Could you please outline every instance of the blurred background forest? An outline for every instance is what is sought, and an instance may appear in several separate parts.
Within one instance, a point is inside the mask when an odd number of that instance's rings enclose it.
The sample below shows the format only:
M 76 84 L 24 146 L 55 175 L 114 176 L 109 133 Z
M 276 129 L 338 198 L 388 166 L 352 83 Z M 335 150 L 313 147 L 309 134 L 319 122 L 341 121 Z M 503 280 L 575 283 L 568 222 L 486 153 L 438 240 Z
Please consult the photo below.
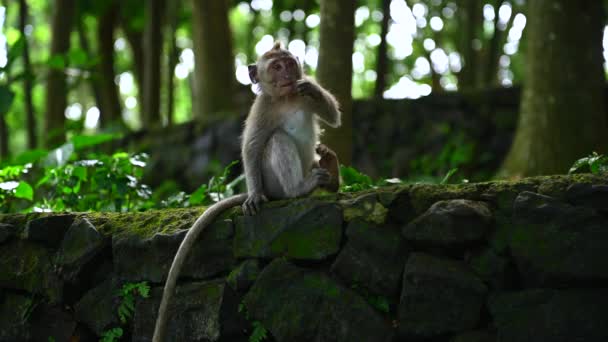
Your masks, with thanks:
M 0 196 L 2 212 L 20 210 L 122 210 L 201 204 L 237 190 L 239 165 L 230 176 L 225 167 L 239 158 L 239 133 L 255 93 L 246 68 L 278 40 L 301 60 L 304 69 L 339 98 L 344 112 L 343 128 L 327 131 L 324 139 L 347 166 L 342 170 L 348 189 L 410 181 L 457 182 L 567 172 L 576 160 L 583 171 L 602 172 L 606 158 L 591 152 L 605 153 L 608 145 L 608 114 L 606 110 L 606 9 L 608 2 L 557 0 L 253 0 L 249 1 L 121 0 L 0 0 Z

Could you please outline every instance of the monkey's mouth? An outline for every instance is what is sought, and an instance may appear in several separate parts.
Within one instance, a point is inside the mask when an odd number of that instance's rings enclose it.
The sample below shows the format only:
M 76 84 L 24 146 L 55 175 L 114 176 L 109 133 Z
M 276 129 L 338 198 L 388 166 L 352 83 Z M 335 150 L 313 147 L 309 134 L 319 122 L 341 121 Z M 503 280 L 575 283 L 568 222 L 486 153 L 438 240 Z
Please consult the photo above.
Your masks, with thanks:
M 286 88 L 291 87 L 295 85 L 295 82 L 287 82 L 289 83 L 278 84 L 276 85 L 280 88 Z

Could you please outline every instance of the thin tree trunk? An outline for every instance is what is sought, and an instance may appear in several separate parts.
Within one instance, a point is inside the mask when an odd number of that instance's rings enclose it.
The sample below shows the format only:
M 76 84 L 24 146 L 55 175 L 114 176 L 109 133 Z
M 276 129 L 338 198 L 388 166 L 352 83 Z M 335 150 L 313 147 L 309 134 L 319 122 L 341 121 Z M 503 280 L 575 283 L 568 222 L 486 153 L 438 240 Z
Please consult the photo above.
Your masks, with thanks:
M 482 9 L 481 4 L 479 0 L 463 0 L 462 8 L 459 10 L 460 14 L 459 18 L 462 30 L 461 37 L 460 48 L 462 52 L 463 62 L 463 66 L 459 74 L 459 89 L 470 89 L 476 87 L 478 78 L 477 73 L 478 69 L 478 51 L 474 49 L 474 41 L 480 38 L 478 34 L 483 24 Z
M 496 0 L 495 3 L 496 15 L 494 25 L 494 34 L 489 43 L 486 63 L 486 70 L 484 74 L 483 83 L 485 87 L 497 85 L 499 66 L 499 61 L 501 53 L 501 48 L 504 44 L 507 30 L 511 21 L 512 16 L 505 25 L 506 26 L 504 30 L 500 30 L 498 11 L 503 1 L 504 0 Z
M 9 135 L 7 127 L 6 118 L 5 120 L 6 113 L 0 113 L 0 160 L 4 160 L 8 159 L 9 155 L 9 151 L 8 147 L 9 141 Z
M 117 24 L 117 17 L 118 7 L 114 1 L 106 9 L 99 19 L 97 27 L 97 36 L 99 43 L 99 51 L 100 61 L 97 67 L 101 93 L 100 114 L 100 126 L 106 128 L 110 127 L 123 128 L 122 122 L 121 109 L 118 87 L 115 82 L 114 59 L 114 31 Z
M 68 90 L 65 73 L 63 69 L 59 69 L 51 68 L 48 74 L 46 92 L 46 106 L 45 127 L 44 131 L 45 135 L 45 145 L 50 148 L 56 147 L 65 141 L 65 109 L 67 105 L 67 94 Z M 51 56 L 63 56 L 68 52 L 70 44 L 70 36 L 74 19 L 76 5 L 75 0 L 56 0 L 52 17 L 51 29 L 52 35 L 50 52 Z
M 175 69 L 178 62 L 179 54 L 176 42 L 176 33 L 179 16 L 178 6 L 181 2 L 177 0 L 173 0 L 168 3 L 167 16 L 170 22 L 168 26 L 169 44 L 169 50 L 167 74 L 167 111 L 166 109 L 167 126 L 172 126 L 174 122 L 174 117 L 175 79 Z
M 322 140 L 336 152 L 341 162 L 346 165 L 350 165 L 352 158 L 353 135 L 352 130 L 352 59 L 354 35 L 354 15 L 356 2 L 349 0 L 321 0 L 320 46 L 317 73 L 318 82 L 335 95 L 341 106 L 342 114 L 342 126 L 338 129 L 328 128 Z
M 148 0 L 146 4 L 146 26 L 144 32 L 144 61 L 143 86 L 142 123 L 144 128 L 155 126 L 161 125 L 160 107 L 161 73 L 161 58 L 163 41 L 162 24 L 162 19 L 164 8 L 164 0 Z
M 388 66 L 387 45 L 386 36 L 388 32 L 390 17 L 390 0 L 382 0 L 382 8 L 383 18 L 381 24 L 381 41 L 378 48 L 377 57 L 376 73 L 377 77 L 375 82 L 374 97 L 377 99 L 383 99 L 383 94 L 386 88 L 386 79 Z
M 526 68 L 526 82 L 523 92 L 519 122 L 513 144 L 503 165 L 502 175 L 514 177 L 547 174 L 566 173 L 574 161 L 595 151 L 605 154 L 608 146 L 608 125 L 605 113 L 605 96 L 604 92 L 605 78 L 603 70 L 602 41 L 604 18 L 602 3 L 598 1 L 532 0 L 529 4 L 528 24 L 526 28 L 527 39 Z M 573 25 L 564 25 L 569 21 Z
M 80 46 L 88 58 L 91 59 L 93 58 L 93 53 L 92 53 L 83 20 L 80 20 L 77 25 Z M 102 104 L 101 93 L 97 78 L 91 75 L 88 79 L 89 84 L 97 106 L 100 107 Z
M 32 95 L 32 89 L 33 85 L 32 82 L 33 76 L 30 59 L 28 39 L 25 33 L 25 29 L 28 18 L 28 7 L 25 0 L 20 0 L 20 33 L 25 41 L 23 49 L 23 67 L 25 75 L 23 87 L 24 95 L 24 104 L 26 113 L 27 123 L 26 123 L 28 149 L 34 149 L 38 146 L 37 137 L 36 120 L 33 106 Z
M 143 123 L 143 88 L 144 90 L 143 81 L 144 68 L 143 37 L 143 33 L 139 31 L 136 31 L 129 27 L 128 23 L 123 17 L 122 27 L 125 35 L 130 45 L 133 56 L 133 65 L 132 69 L 134 72 L 134 76 L 137 86 L 137 98 L 140 115 L 140 119 Z
M 207 1 L 193 0 L 193 28 L 195 63 L 195 76 L 197 95 L 194 101 L 199 101 L 199 112 L 194 116 L 203 122 L 209 122 L 221 117 L 225 117 L 226 113 L 238 114 L 234 110 L 235 106 L 232 95 L 235 89 L 234 59 L 232 49 L 232 41 L 228 18 L 229 5 L 226 0 Z

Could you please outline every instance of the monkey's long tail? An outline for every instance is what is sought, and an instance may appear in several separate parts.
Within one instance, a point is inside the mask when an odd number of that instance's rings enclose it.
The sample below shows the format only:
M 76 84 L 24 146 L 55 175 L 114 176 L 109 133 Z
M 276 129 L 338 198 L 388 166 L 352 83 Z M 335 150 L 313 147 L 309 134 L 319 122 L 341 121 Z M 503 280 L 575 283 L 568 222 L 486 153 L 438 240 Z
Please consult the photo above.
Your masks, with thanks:
M 153 338 L 153 342 L 163 342 L 166 330 L 168 305 L 172 298 L 178 277 L 187 255 L 199 235 L 204 229 L 212 223 L 217 216 L 226 210 L 237 205 L 241 205 L 247 198 L 247 194 L 245 193 L 224 199 L 208 208 L 195 222 L 186 235 L 179 247 L 170 269 L 165 286 L 156 322 Z

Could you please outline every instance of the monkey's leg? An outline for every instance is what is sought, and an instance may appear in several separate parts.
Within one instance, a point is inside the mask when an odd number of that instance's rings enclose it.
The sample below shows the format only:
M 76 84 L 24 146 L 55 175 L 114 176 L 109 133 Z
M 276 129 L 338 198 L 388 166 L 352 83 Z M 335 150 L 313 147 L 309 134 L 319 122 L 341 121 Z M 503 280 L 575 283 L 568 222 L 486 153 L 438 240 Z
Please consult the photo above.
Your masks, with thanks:
M 286 133 L 278 131 L 270 138 L 265 151 L 263 176 L 265 192 L 272 198 L 290 198 L 297 197 L 309 194 L 316 188 L 322 185 L 329 183 L 330 175 L 328 171 L 321 168 L 314 168 L 309 174 L 305 176 L 300 153 L 293 139 Z
M 330 173 L 331 177 L 329 184 L 323 186 L 323 188 L 331 192 L 338 192 L 340 185 L 340 174 L 339 161 L 336 153 L 324 144 L 319 144 L 316 149 L 316 152 L 320 155 L 319 165 L 321 168 L 326 169 Z

